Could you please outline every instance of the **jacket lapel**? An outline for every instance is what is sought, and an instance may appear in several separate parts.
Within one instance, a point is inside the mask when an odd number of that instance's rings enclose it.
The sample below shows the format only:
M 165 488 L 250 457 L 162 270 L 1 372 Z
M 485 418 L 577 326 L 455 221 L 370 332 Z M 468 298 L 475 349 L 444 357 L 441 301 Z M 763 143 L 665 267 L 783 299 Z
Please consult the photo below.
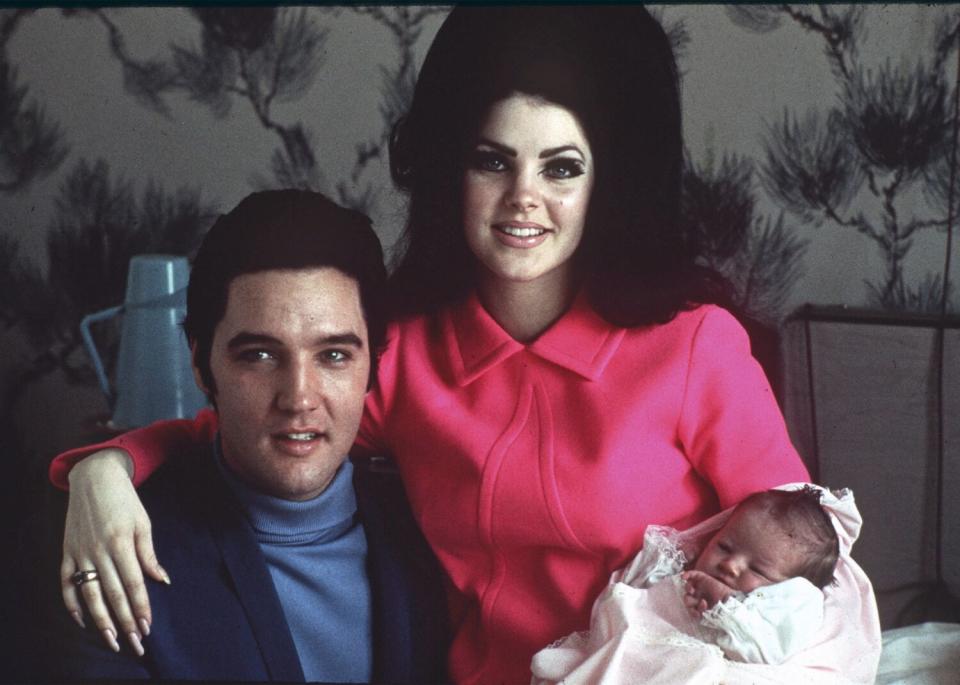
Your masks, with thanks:
M 373 618 L 374 682 L 447 682 L 446 659 L 449 635 L 443 580 L 439 567 L 411 514 L 398 473 L 355 463 L 354 484 L 357 495 L 358 513 L 367 538 L 367 571 L 372 594 Z
M 227 579 L 232 585 L 248 619 L 249 626 L 258 644 L 271 681 L 305 681 L 297 652 L 270 574 L 253 533 L 233 495 L 217 470 L 217 466 L 211 458 L 204 461 L 204 475 L 207 481 L 206 496 L 209 504 L 208 519 L 211 523 L 211 534 L 221 554 Z

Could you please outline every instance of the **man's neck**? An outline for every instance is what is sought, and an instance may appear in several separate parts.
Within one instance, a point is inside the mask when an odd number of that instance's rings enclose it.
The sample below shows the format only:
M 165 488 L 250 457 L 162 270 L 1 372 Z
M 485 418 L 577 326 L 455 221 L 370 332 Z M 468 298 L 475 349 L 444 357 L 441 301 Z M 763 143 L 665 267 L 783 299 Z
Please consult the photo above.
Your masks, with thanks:
M 324 491 L 316 497 L 303 501 L 295 501 L 277 497 L 254 487 L 237 476 L 223 457 L 218 438 L 215 448 L 215 459 L 221 473 L 235 495 L 256 533 L 271 538 L 278 536 L 316 536 L 328 531 L 332 534 L 343 527 L 351 525 L 356 509 L 356 499 L 352 484 L 352 464 L 345 460 Z

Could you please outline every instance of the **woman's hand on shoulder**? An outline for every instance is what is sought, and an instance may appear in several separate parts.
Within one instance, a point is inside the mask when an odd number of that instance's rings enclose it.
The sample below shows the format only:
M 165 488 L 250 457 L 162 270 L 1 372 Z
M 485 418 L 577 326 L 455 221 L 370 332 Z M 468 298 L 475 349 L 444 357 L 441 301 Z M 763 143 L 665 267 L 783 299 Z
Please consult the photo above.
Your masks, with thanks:
M 129 454 L 119 449 L 107 449 L 95 453 L 75 465 L 69 474 L 70 492 L 66 518 L 62 561 L 60 571 L 63 601 L 74 620 L 84 626 L 84 611 L 80 599 L 81 593 L 88 612 L 107 644 L 115 651 L 119 651 L 118 635 L 123 635 L 138 655 L 143 655 L 141 640 L 149 634 L 152 617 L 143 573 L 159 581 L 169 583 L 169 577 L 156 558 L 152 540 L 151 524 L 131 482 L 133 467 Z M 94 570 L 93 578 L 84 580 L 77 574 Z

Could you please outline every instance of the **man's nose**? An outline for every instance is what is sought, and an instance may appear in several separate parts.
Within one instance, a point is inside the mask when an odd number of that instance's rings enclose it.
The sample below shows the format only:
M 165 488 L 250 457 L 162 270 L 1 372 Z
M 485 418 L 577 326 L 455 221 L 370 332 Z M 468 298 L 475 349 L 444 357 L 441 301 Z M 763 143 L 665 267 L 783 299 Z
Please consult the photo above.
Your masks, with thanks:
M 312 411 L 320 405 L 323 391 L 323 379 L 321 373 L 311 361 L 301 361 L 297 360 L 289 363 L 277 393 L 277 407 L 283 411 L 297 413 Z

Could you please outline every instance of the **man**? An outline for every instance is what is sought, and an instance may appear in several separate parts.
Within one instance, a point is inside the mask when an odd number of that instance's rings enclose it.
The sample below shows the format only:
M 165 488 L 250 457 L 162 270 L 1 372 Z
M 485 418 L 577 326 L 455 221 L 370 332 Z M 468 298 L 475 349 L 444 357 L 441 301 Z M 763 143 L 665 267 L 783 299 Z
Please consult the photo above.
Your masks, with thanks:
M 191 274 L 184 327 L 191 347 L 194 376 L 216 410 L 220 431 L 215 445 L 199 454 L 170 454 L 166 464 L 140 491 L 152 521 L 155 546 L 175 582 L 149 586 L 153 618 L 141 657 L 126 649 L 111 651 L 94 630 L 64 625 L 58 638 L 63 656 L 57 675 L 74 678 L 128 678 L 364 682 L 426 682 L 441 679 L 444 647 L 439 575 L 388 476 L 347 462 L 385 331 L 383 300 L 385 276 L 380 245 L 365 215 L 341 208 L 317 193 L 289 190 L 254 193 L 217 221 L 201 245 Z

